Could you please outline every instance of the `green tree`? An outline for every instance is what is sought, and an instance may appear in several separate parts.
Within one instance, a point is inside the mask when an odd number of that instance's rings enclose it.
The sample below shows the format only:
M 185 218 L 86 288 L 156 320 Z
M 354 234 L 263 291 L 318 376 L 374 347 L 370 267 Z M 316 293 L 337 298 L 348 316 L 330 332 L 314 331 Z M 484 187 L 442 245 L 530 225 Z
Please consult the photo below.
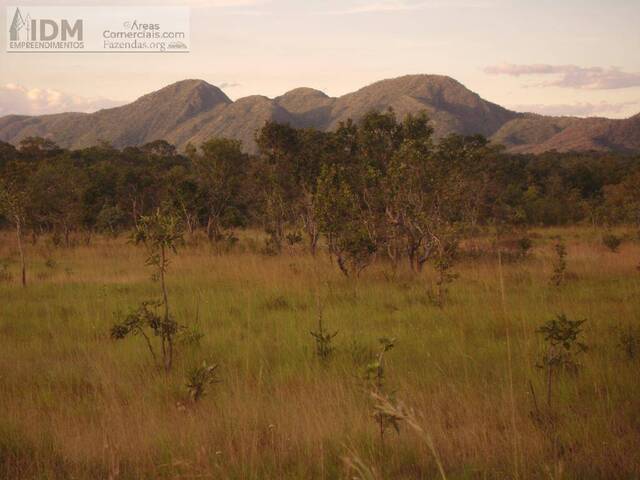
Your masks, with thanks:
M 202 206 L 202 211 L 205 218 L 208 238 L 212 240 L 220 240 L 223 236 L 223 231 L 228 228 L 241 225 L 245 218 L 246 202 L 245 193 L 246 183 L 249 166 L 249 156 L 242 152 L 240 142 L 236 140 L 222 139 L 213 139 L 201 144 L 200 153 L 192 151 L 190 157 L 194 167 L 197 184 L 199 201 Z
M 629 175 L 617 184 L 604 186 L 604 207 L 606 212 L 607 220 L 611 223 L 628 223 L 640 228 L 640 169 Z
M 75 165 L 73 161 L 67 158 L 57 158 L 55 159 L 42 161 L 30 180 L 32 184 L 32 197 L 33 207 L 39 223 L 52 229 L 57 233 L 61 234 L 67 247 L 70 247 L 70 233 L 82 226 L 84 212 L 83 205 L 83 197 L 88 185 L 86 174 L 84 170 Z
M 336 167 L 330 167 L 323 170 L 318 181 L 316 212 L 320 230 L 327 238 L 330 254 L 334 256 L 341 271 L 348 277 L 357 277 L 374 260 L 377 247 L 373 232 L 369 230 L 366 215 L 366 211 L 362 206 L 358 197 L 349 184 Z
M 14 226 L 19 250 L 21 269 L 21 283 L 24 288 L 27 283 L 25 254 L 23 236 L 28 223 L 31 219 L 30 198 L 29 192 L 30 188 L 28 181 L 32 169 L 25 162 L 15 161 L 6 165 L 0 177 L 0 214 L 5 215 Z
M 288 125 L 271 122 L 267 122 L 257 135 L 256 140 L 259 149 L 261 161 L 258 171 L 260 188 L 262 196 L 262 215 L 264 228 L 269 237 L 267 243 L 267 250 L 276 253 L 281 250 L 287 228 L 295 223 L 296 215 L 293 207 L 300 194 L 295 175 L 299 148 L 298 135 L 296 129 Z
M 405 253 L 413 270 L 419 270 L 429 257 L 431 250 L 433 212 L 430 210 L 433 198 L 429 183 L 432 173 L 429 168 L 429 160 L 432 153 L 432 130 L 425 115 L 416 117 L 408 116 L 402 124 L 403 142 L 389 162 L 380 190 L 384 200 L 384 214 L 387 227 L 385 244 L 387 253 L 393 264 L 397 265 Z

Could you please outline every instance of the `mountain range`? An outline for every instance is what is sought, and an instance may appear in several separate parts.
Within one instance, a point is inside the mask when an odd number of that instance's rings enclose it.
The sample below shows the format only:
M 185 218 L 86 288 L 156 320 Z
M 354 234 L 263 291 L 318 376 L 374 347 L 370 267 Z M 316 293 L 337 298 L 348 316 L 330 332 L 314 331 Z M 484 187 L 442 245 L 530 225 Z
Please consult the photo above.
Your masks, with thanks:
M 374 83 L 355 92 L 338 97 L 330 97 L 321 91 L 309 88 L 297 88 L 273 99 L 257 95 L 245 97 L 232 102 L 221 89 L 202 80 L 184 80 L 143 96 L 129 104 L 92 113 L 65 113 L 37 116 L 9 115 L 0 118 L 0 140 L 16 144 L 27 136 L 44 136 L 67 148 L 84 148 L 105 140 L 116 147 L 135 146 L 161 138 L 183 149 L 188 143 L 197 145 L 212 137 L 226 137 L 241 140 L 247 152 L 255 152 L 255 132 L 268 120 L 288 123 L 296 127 L 312 127 L 324 130 L 334 130 L 341 122 L 350 118 L 356 121 L 369 111 L 393 108 L 399 118 L 425 110 L 432 122 L 436 136 L 441 137 L 451 133 L 485 135 L 495 142 L 503 144 L 510 151 L 521 153 L 539 153 L 547 151 L 640 151 L 640 114 L 627 119 L 555 117 L 515 112 L 485 100 L 452 78 L 438 75 L 409 75 Z

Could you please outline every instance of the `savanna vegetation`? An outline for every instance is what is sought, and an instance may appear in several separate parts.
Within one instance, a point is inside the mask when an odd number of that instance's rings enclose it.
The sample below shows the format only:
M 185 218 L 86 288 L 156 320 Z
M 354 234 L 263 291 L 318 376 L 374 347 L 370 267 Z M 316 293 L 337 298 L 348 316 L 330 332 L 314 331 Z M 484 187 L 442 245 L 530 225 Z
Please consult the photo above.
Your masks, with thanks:
M 238 142 L 217 138 L 182 153 L 163 141 L 117 150 L 106 144 L 70 152 L 43 138 L 26 138 L 18 148 L 0 143 L 0 479 L 307 478 L 496 478 L 639 478 L 640 463 L 640 156 L 593 153 L 514 156 L 476 136 L 434 139 L 426 117 L 412 115 L 399 122 L 391 112 L 373 113 L 357 124 L 349 122 L 328 133 L 268 123 L 257 133 L 258 155 L 246 155 Z

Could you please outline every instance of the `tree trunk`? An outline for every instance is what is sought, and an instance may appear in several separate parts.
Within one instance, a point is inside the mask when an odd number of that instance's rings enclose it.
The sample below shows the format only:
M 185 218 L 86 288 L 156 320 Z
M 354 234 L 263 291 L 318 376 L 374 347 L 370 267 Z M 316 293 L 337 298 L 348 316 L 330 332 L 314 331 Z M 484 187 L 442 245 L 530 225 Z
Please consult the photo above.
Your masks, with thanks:
M 18 218 L 16 218 L 16 232 L 18 243 L 18 247 L 20 255 L 21 267 L 21 282 L 23 287 L 26 287 L 26 266 L 23 246 L 22 241 L 22 221 Z
M 348 278 L 350 277 L 350 273 L 345 260 L 343 256 L 340 254 L 336 254 L 337 263 L 342 273 Z
M 193 220 L 192 216 L 187 210 L 184 204 L 184 202 L 181 202 L 181 205 L 187 228 L 189 235 L 193 235 L 194 228 L 193 225 Z
M 163 358 L 165 371 L 168 372 L 171 370 L 173 353 L 172 334 L 168 329 L 169 327 L 169 310 L 167 290 L 166 288 L 165 279 L 166 255 L 165 247 L 163 244 L 160 249 L 161 256 L 160 277 L 163 298 L 164 310 L 163 342 Z
M 550 363 L 548 366 L 547 387 L 547 405 L 549 409 L 550 411 L 551 409 L 551 405 L 552 385 L 552 381 L 553 369 Z
M 317 228 L 315 226 L 308 230 L 310 252 L 312 256 L 315 256 L 317 252 L 318 235 Z
M 207 236 L 210 241 L 218 241 L 220 237 L 220 232 L 219 223 L 217 217 L 210 215 L 207 222 Z

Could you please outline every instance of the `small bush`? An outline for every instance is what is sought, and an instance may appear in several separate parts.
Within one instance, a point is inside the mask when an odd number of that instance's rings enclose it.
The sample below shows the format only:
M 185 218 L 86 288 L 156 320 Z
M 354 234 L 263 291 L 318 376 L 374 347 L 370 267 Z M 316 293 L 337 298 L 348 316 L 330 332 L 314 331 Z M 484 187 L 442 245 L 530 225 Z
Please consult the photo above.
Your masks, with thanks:
M 619 347 L 622 352 L 624 352 L 625 356 L 630 360 L 637 358 L 640 353 L 640 332 L 631 329 L 628 330 L 620 333 L 619 342 Z
M 605 234 L 602 238 L 602 242 L 605 247 L 609 249 L 613 253 L 617 253 L 619 248 L 622 243 L 622 239 L 614 234 L 608 233 L 610 234 Z
M 288 233 L 285 238 L 289 246 L 293 246 L 302 242 L 303 238 L 301 233 L 298 231 L 293 231 L 295 232 Z
M 525 236 L 517 240 L 517 244 L 520 256 L 523 258 L 527 257 L 531 250 L 533 246 L 533 242 L 530 238 Z

